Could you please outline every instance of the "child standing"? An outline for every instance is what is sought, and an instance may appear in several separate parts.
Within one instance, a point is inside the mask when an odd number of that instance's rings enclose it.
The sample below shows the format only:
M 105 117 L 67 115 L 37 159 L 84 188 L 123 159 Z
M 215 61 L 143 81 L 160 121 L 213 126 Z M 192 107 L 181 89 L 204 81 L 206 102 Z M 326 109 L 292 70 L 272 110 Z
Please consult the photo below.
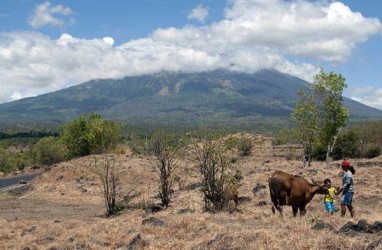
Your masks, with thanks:
M 324 200 L 325 208 L 328 213 L 329 216 L 332 215 L 335 210 L 334 203 L 334 198 L 337 193 L 335 187 L 334 188 L 331 184 L 331 180 L 329 179 L 325 179 L 324 182 L 325 185 L 328 189 L 328 193 L 324 196 Z

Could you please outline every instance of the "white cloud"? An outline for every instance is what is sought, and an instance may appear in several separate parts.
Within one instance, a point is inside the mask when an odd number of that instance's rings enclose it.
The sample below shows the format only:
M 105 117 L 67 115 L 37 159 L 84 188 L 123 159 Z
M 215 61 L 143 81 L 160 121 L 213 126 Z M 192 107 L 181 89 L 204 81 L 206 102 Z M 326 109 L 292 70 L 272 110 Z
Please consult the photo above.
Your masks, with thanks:
M 46 25 L 61 26 L 65 23 L 64 19 L 57 17 L 58 16 L 68 16 L 74 13 L 72 11 L 69 7 L 65 7 L 61 5 L 52 6 L 50 2 L 47 1 L 43 3 L 39 5 L 38 4 L 30 17 L 29 16 L 28 24 L 35 28 L 38 28 Z M 72 20 L 69 21 L 72 22 Z
M 105 43 L 111 46 L 113 46 L 114 42 L 114 39 L 110 37 L 104 37 L 103 40 Z
M 246 72 L 255 72 L 262 69 L 271 68 L 309 80 L 318 71 L 316 66 L 302 62 L 306 58 L 338 63 L 344 62 L 356 46 L 382 30 L 382 23 L 377 19 L 363 17 L 360 13 L 353 12 L 341 2 L 328 3 L 321 1 L 314 3 L 301 0 L 290 1 L 272 0 L 230 0 L 223 19 L 210 25 L 199 27 L 188 25 L 182 28 L 165 28 L 154 30 L 149 37 L 129 41 L 118 46 L 114 46 L 114 39 L 110 37 L 88 39 L 84 39 L 63 33 L 60 38 L 54 39 L 36 32 L 20 32 L 0 33 L 0 71 L 0 102 L 36 95 L 56 90 L 96 78 L 115 78 L 152 73 L 163 70 L 191 72 L 213 70 L 221 68 Z M 287 58 L 296 58 L 293 61 Z
M 187 17 L 190 20 L 196 20 L 200 22 L 204 22 L 205 19 L 208 15 L 208 10 L 200 4 L 195 8 L 193 9 Z
M 382 110 L 382 88 L 378 88 L 370 86 L 364 86 L 366 87 L 350 88 L 349 87 L 349 91 L 351 95 L 351 97 L 350 98 L 354 100 L 362 103 L 369 106 Z

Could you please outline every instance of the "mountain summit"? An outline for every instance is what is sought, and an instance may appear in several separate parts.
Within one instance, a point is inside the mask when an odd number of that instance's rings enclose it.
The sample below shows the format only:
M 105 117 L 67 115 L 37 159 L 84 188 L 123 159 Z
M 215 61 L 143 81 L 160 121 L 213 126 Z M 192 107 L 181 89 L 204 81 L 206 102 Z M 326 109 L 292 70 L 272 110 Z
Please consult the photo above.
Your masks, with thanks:
M 61 123 L 75 118 L 84 113 L 93 112 L 101 113 L 104 117 L 139 125 L 147 125 L 151 126 L 162 125 L 183 126 L 206 125 L 233 126 L 276 125 L 286 122 L 295 105 L 298 90 L 307 88 L 308 83 L 301 79 L 272 70 L 264 70 L 251 74 L 221 70 L 211 72 L 191 73 L 178 73 L 164 72 L 148 75 L 129 77 L 121 79 L 110 79 L 94 80 L 65 89 L 35 97 L 20 100 L 0 105 L 0 115 L 2 123 Z M 344 97 L 344 104 L 350 109 L 351 119 L 365 119 L 377 117 L 382 118 L 382 111 L 367 106 Z

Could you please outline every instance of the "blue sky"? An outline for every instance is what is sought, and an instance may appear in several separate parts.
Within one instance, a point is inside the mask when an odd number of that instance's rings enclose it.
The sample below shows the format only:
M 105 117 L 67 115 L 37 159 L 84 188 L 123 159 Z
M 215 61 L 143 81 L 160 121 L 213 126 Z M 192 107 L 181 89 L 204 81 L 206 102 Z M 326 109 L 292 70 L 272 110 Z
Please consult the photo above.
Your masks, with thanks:
M 0 0 L 0 69 L 0 103 L 53 91 L 96 78 L 117 78 L 125 76 L 152 73 L 162 70 L 191 72 L 221 68 L 250 72 L 270 68 L 311 80 L 320 65 L 327 71 L 334 71 L 344 75 L 349 86 L 344 95 L 369 105 L 382 109 L 382 31 L 382 0 L 359 1 L 257 0 L 123 0 L 68 0 L 64 1 L 10 0 Z

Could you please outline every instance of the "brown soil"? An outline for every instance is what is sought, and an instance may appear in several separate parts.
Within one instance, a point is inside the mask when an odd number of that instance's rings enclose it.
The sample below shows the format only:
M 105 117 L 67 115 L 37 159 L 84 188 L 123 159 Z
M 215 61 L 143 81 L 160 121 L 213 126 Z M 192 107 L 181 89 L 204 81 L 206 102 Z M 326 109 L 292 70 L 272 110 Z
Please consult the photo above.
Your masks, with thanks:
M 363 165 L 361 160 L 353 161 L 356 168 L 354 204 L 357 218 L 351 219 L 349 213 L 342 219 L 337 212 L 333 217 L 327 217 L 324 209 L 322 196 L 317 195 L 308 206 L 306 217 L 292 218 L 291 207 L 286 207 L 284 219 L 272 214 L 268 189 L 260 189 L 253 195 L 253 188 L 258 184 L 267 186 L 267 180 L 272 171 L 279 170 L 321 180 L 329 177 L 334 185 L 340 185 L 338 161 L 328 168 L 322 163 L 314 162 L 312 169 L 302 168 L 301 161 L 289 161 L 282 157 L 272 157 L 268 154 L 262 156 L 255 152 L 252 156 L 239 159 L 235 164 L 241 171 L 244 177 L 239 190 L 241 198 L 238 213 L 226 211 L 214 214 L 203 212 L 203 205 L 199 187 L 199 175 L 189 155 L 185 155 L 180 163 L 179 180 L 175 183 L 172 203 L 168 209 L 152 214 L 147 208 L 149 204 L 159 203 L 157 196 L 157 178 L 152 159 L 142 156 L 114 155 L 120 173 L 121 199 L 128 193 L 130 208 L 122 211 L 119 215 L 108 218 L 103 217 L 104 208 L 98 180 L 89 169 L 94 160 L 94 155 L 59 164 L 32 181 L 33 191 L 16 197 L 6 193 L 0 193 L 0 249 L 22 249 L 26 247 L 33 249 L 137 249 L 141 248 L 148 249 L 364 249 L 372 242 L 382 237 L 381 233 L 372 233 L 356 232 L 350 236 L 339 232 L 340 228 L 350 221 L 357 222 L 363 218 L 370 224 L 382 219 L 382 166 L 368 163 Z M 152 223 L 141 224 L 143 220 L 152 217 L 162 220 L 164 225 Z M 324 225 L 321 230 L 312 229 L 317 223 Z M 377 157 L 376 163 L 382 159 Z M 148 221 L 158 221 L 152 218 Z

